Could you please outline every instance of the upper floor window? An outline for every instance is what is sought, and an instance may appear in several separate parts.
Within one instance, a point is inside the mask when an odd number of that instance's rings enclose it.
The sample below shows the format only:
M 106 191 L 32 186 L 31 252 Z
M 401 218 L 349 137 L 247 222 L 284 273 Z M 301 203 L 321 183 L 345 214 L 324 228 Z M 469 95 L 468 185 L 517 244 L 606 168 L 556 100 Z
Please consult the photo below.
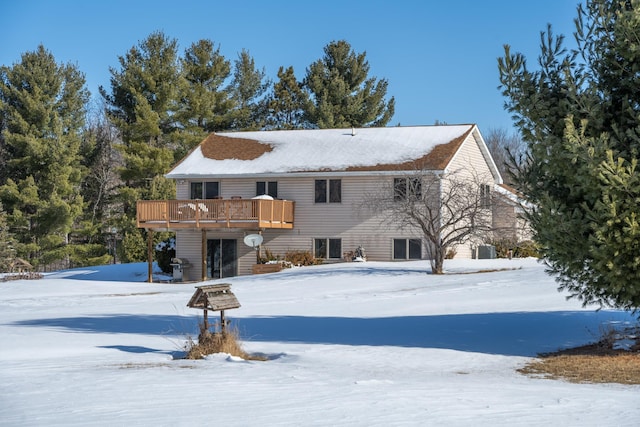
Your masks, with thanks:
M 212 199 L 220 197 L 219 190 L 219 182 L 190 182 L 190 199 Z
M 327 203 L 327 201 L 330 203 L 341 203 L 341 179 L 331 179 L 329 180 L 315 180 L 315 203 Z
M 274 198 L 277 198 L 278 189 L 278 185 L 277 181 L 257 181 L 256 184 L 256 196 L 264 195 L 268 195 Z
M 480 187 L 480 207 L 483 208 L 490 208 L 491 206 L 491 186 L 486 184 L 481 184 Z
M 394 200 L 399 201 L 410 199 L 418 200 L 422 198 L 422 182 L 420 178 L 394 178 Z

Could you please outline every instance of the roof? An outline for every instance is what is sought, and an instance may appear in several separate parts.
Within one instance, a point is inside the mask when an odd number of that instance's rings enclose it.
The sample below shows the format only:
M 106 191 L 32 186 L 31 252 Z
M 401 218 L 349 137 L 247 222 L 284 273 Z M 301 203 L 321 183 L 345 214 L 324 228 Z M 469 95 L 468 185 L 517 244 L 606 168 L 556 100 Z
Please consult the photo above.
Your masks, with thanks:
M 526 200 L 522 194 L 514 188 L 504 183 L 500 183 L 493 186 L 496 193 L 504 197 L 504 200 L 514 205 L 519 206 L 523 206 L 530 207 L 531 205 Z
M 412 170 L 416 168 L 431 170 L 444 170 L 464 141 L 477 127 L 471 124 L 461 125 L 451 125 L 342 129 L 287 130 L 243 132 L 212 133 L 193 150 L 167 174 L 167 178 L 215 177 L 269 174 L 282 174 L 308 172 L 355 172 Z

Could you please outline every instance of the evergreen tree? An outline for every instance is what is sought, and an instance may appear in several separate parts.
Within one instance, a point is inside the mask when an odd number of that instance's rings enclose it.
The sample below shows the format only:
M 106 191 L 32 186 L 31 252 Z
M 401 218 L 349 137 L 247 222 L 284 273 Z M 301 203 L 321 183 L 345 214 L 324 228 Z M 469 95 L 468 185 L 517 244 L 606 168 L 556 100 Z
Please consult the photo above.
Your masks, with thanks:
M 0 138 L 5 160 L 0 185 L 0 199 L 6 210 L 9 225 L 19 239 L 16 245 L 18 256 L 28 259 L 34 266 L 62 262 L 68 263 L 70 235 L 83 210 L 83 199 L 78 193 L 84 170 L 80 164 L 79 150 L 85 115 L 85 107 L 90 95 L 86 89 L 84 76 L 75 66 L 57 64 L 52 54 L 41 45 L 35 51 L 22 54 L 20 62 L 10 67 L 0 67 L 0 111 L 2 130 Z
M 267 113 L 265 95 L 271 83 L 266 77 L 265 69 L 259 70 L 256 68 L 254 59 L 250 56 L 249 52 L 243 49 L 234 64 L 233 80 L 230 89 L 235 105 L 231 127 L 235 130 L 259 130 L 265 126 Z
M 267 122 L 270 129 L 280 129 L 287 130 L 304 128 L 308 127 L 304 119 L 304 109 L 309 100 L 307 92 L 305 92 L 302 85 L 295 77 L 293 66 L 285 69 L 280 67 L 277 75 L 280 80 L 274 84 L 273 92 L 268 101 L 269 114 Z
M 589 0 L 578 8 L 575 34 L 578 47 L 570 50 L 564 49 L 562 36 L 554 38 L 550 26 L 542 36 L 538 70 L 530 71 L 522 54 L 511 54 L 509 46 L 505 46 L 505 56 L 499 59 L 500 80 L 507 107 L 512 113 L 528 147 L 528 157 L 518 172 L 517 186 L 535 206 L 530 218 L 550 271 L 556 275 L 560 287 L 584 302 L 633 309 L 640 307 L 640 233 L 638 205 L 640 198 L 640 181 L 637 168 L 637 160 L 640 150 L 640 106 L 637 93 L 640 79 L 640 1 Z
M 366 59 L 366 53 L 356 54 L 348 42 L 342 40 L 329 43 L 324 49 L 324 57 L 315 62 L 308 68 L 304 83 L 305 87 L 310 91 L 312 102 L 307 104 L 306 115 L 309 122 L 320 128 L 369 127 L 381 127 L 386 125 L 391 119 L 394 113 L 395 101 L 393 96 L 389 101 L 385 101 L 388 84 L 386 79 L 376 80 L 375 76 L 368 79 L 369 65 Z
M 2 203 L 0 203 L 0 272 L 9 272 L 11 267 L 12 261 L 16 258 L 15 239 L 12 233 L 10 232 L 7 220 L 7 215 L 3 208 Z
M 109 118 L 121 134 L 122 143 L 119 147 L 122 154 L 124 165 L 120 170 L 120 178 L 124 182 L 118 193 L 124 214 L 118 228 L 124 233 L 143 233 L 135 228 L 136 200 L 163 199 L 175 197 L 175 188 L 171 181 L 166 180 L 163 176 L 177 160 L 174 153 L 179 145 L 176 118 L 178 103 L 179 89 L 182 85 L 177 49 L 177 40 L 166 37 L 162 32 L 154 32 L 146 39 L 130 49 L 125 56 L 119 58 L 121 70 L 111 69 L 111 94 L 101 87 L 100 92 L 107 103 Z M 139 261 L 140 250 L 135 250 L 135 257 L 128 257 L 126 253 L 122 256 L 123 261 Z M 132 239 L 137 242 L 144 239 Z
M 230 128 L 232 118 L 230 114 L 234 104 L 227 89 L 223 85 L 231 74 L 230 62 L 224 58 L 210 40 L 200 40 L 189 47 L 181 60 L 183 80 L 180 92 L 179 107 L 176 117 L 182 128 L 181 135 L 183 142 L 182 152 L 176 156 L 180 158 L 204 138 L 208 133 L 223 130 Z

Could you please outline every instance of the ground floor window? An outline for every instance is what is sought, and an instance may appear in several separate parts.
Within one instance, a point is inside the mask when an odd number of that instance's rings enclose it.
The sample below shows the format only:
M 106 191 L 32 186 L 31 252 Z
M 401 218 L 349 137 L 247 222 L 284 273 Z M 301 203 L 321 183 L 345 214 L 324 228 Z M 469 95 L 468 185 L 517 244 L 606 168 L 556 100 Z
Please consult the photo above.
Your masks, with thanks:
M 342 258 L 342 246 L 341 239 L 325 238 L 315 238 L 314 241 L 314 256 L 317 258 L 333 259 L 337 259 Z
M 207 239 L 207 257 L 206 261 L 207 277 L 216 279 L 221 278 L 236 276 L 238 273 L 237 269 L 238 265 L 237 260 L 238 256 L 237 243 L 236 239 Z
M 393 239 L 393 259 L 401 260 L 404 259 L 422 259 L 422 245 L 420 239 Z

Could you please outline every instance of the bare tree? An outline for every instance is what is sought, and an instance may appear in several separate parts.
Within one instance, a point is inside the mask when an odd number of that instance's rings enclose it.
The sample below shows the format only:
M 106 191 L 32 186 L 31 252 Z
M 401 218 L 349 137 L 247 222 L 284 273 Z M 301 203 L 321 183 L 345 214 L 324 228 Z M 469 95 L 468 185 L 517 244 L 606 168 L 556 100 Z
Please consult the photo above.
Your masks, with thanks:
M 87 215 L 87 219 L 94 223 L 104 223 L 111 215 L 116 207 L 113 199 L 117 186 L 121 184 L 118 174 L 118 169 L 123 166 L 122 156 L 115 146 L 120 142 L 117 129 L 111 124 L 106 115 L 105 101 L 97 101 L 87 116 L 87 123 L 83 145 L 83 155 L 85 166 L 88 172 L 83 185 L 83 195 L 92 215 Z
M 426 242 L 427 253 L 430 259 L 433 274 L 442 274 L 444 261 L 449 251 L 462 244 L 485 241 L 489 238 L 492 230 L 491 197 L 492 179 L 467 171 L 436 173 L 432 171 L 417 170 L 413 172 L 397 176 L 377 193 L 365 195 L 364 207 L 379 215 L 387 225 L 408 229 L 421 233 Z
M 518 134 L 516 133 L 509 134 L 507 130 L 503 128 L 490 128 L 485 137 L 485 141 L 490 152 L 505 182 L 513 184 L 513 175 L 517 174 L 518 166 L 525 160 L 527 147 Z

